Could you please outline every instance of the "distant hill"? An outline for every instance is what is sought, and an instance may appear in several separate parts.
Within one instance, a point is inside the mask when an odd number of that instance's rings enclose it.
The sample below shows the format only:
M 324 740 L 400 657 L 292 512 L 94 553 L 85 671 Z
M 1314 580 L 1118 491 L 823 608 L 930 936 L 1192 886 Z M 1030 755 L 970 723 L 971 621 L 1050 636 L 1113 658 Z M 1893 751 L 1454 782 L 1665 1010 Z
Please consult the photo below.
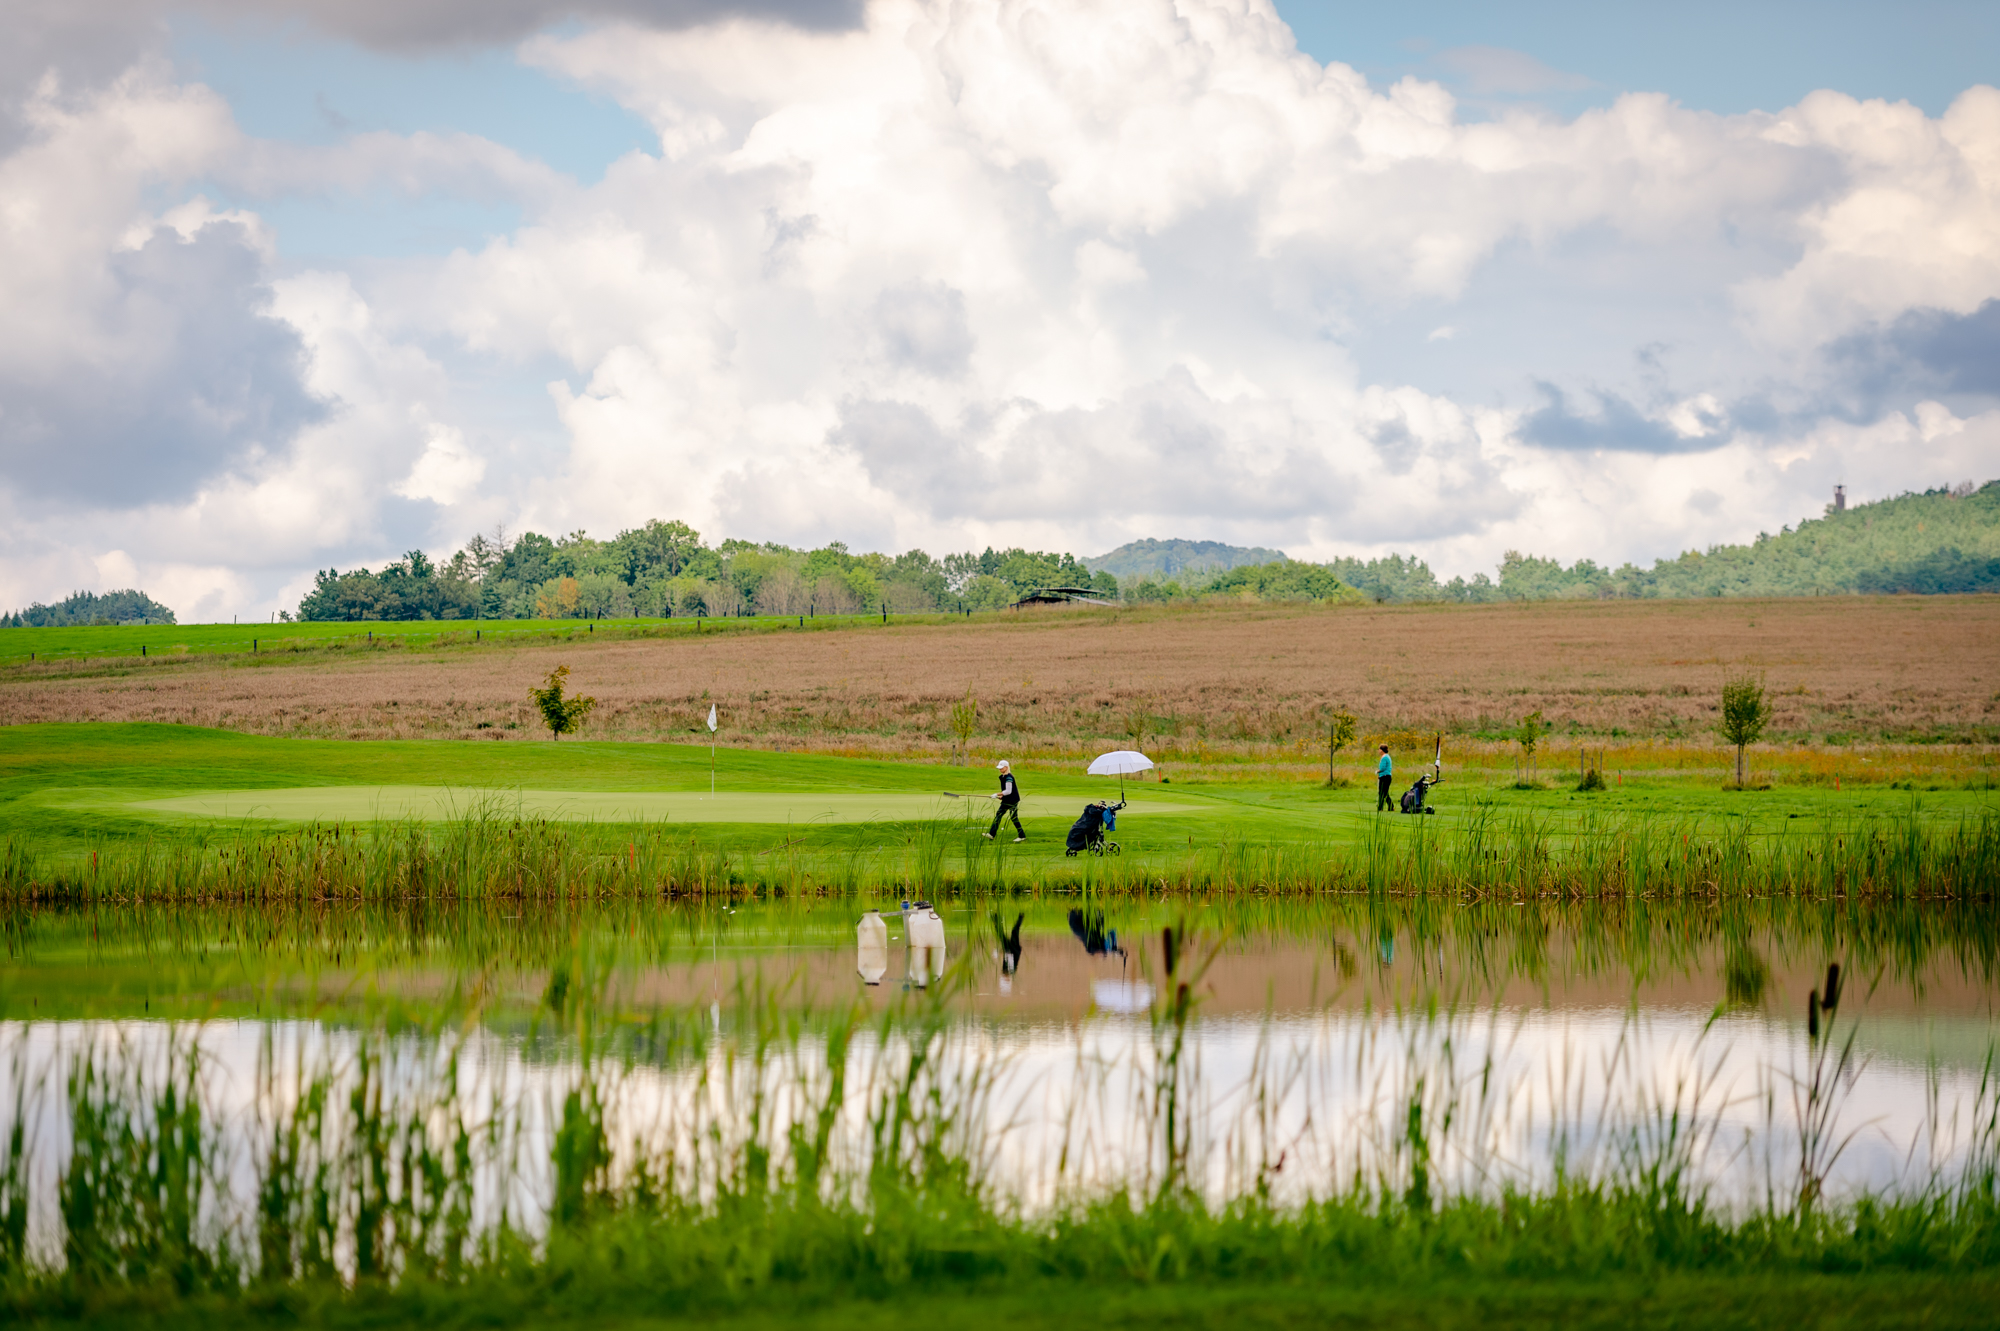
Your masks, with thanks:
M 1335 559 L 1325 567 L 1373 599 L 1388 601 L 1465 601 L 1821 595 L 1851 593 L 1943 593 L 2000 592 L 2000 480 L 1976 488 L 1971 485 L 1913 493 L 1833 511 L 1742 544 L 1716 546 L 1656 561 L 1650 569 L 1629 563 L 1616 569 L 1585 559 L 1566 567 L 1556 560 L 1507 551 L 1494 580 L 1483 574 L 1440 584 L 1422 559 L 1392 555 L 1375 560 Z
M 78 592 L 52 606 L 37 602 L 24 611 L 0 615 L 0 627 L 62 627 L 84 625 L 156 624 L 171 625 L 176 622 L 173 611 L 137 590 L 129 589 L 98 594 Z
M 1186 570 L 1223 571 L 1242 566 L 1266 564 L 1287 559 L 1282 551 L 1265 548 L 1244 548 L 1213 541 L 1159 540 L 1150 538 L 1131 542 L 1100 556 L 1083 558 L 1082 562 L 1094 572 L 1108 572 L 1118 577 L 1170 576 Z

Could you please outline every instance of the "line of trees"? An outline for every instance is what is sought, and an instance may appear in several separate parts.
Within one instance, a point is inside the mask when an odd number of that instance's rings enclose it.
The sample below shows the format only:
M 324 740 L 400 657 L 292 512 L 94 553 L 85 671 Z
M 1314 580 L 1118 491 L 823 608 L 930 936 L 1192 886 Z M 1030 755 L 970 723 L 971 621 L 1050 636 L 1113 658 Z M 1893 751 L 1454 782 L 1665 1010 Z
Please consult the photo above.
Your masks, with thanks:
M 1091 569 L 1073 554 L 1015 549 L 949 555 L 853 553 L 840 541 L 812 550 L 730 539 L 712 547 L 684 522 L 655 520 L 600 542 L 580 530 L 555 539 L 536 534 L 477 536 L 440 565 L 417 550 L 380 570 L 320 571 L 298 614 L 308 620 L 539 618 L 765 614 L 841 614 L 999 608 L 1042 586 L 1078 587 L 1127 602 L 1163 603 L 1221 597 L 1256 600 L 1489 602 L 1519 600 L 2000 591 L 2000 481 L 1911 494 L 1828 514 L 1753 541 L 1615 569 L 1584 559 L 1570 565 L 1509 551 L 1492 579 L 1483 574 L 1441 582 L 1415 554 L 1312 564 L 1283 558 L 1224 570 L 1196 568 L 1124 578 Z
M 55 627 L 140 624 L 171 625 L 176 622 L 173 611 L 135 588 L 101 593 L 77 592 L 51 606 L 36 601 L 28 609 L 0 615 L 0 627 Z
M 687 523 L 657 519 L 601 542 L 579 531 L 554 539 L 535 533 L 479 535 L 440 565 L 416 550 L 380 570 L 322 570 L 298 611 L 302 620 L 655 617 L 756 614 L 798 615 L 986 609 L 1008 605 L 1038 587 L 1073 586 L 1116 597 L 1119 581 L 1107 573 L 1095 575 L 1072 554 L 1011 549 L 934 557 L 918 549 L 895 556 L 852 552 L 840 541 L 812 550 L 731 539 L 711 547 Z

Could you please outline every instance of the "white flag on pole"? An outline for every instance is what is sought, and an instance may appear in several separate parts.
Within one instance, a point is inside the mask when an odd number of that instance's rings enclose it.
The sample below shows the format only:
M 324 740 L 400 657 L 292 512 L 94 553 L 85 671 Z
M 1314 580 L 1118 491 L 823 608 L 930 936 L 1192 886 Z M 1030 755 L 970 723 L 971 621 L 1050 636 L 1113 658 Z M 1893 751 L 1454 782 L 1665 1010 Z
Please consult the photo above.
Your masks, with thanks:
M 715 704 L 712 703 L 710 712 L 707 719 L 707 725 L 709 730 L 713 733 L 718 729 L 718 718 Z

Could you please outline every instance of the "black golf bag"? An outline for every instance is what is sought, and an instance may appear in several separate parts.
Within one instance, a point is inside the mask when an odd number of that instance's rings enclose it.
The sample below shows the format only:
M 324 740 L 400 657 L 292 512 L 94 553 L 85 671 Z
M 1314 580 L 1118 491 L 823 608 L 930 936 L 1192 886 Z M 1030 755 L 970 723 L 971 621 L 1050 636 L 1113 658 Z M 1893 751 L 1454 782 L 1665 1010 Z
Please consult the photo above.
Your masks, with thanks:
M 1081 817 L 1069 829 L 1066 839 L 1066 855 L 1074 856 L 1087 851 L 1096 854 L 1119 853 L 1120 845 L 1106 839 L 1105 832 L 1114 828 L 1116 811 L 1124 807 L 1124 803 L 1111 804 L 1094 801 L 1086 806 Z
M 1414 785 L 1401 796 L 1400 809 L 1403 814 L 1428 814 L 1435 815 L 1436 810 L 1426 806 L 1426 800 L 1429 789 L 1436 783 L 1436 778 L 1426 774 L 1420 776 Z

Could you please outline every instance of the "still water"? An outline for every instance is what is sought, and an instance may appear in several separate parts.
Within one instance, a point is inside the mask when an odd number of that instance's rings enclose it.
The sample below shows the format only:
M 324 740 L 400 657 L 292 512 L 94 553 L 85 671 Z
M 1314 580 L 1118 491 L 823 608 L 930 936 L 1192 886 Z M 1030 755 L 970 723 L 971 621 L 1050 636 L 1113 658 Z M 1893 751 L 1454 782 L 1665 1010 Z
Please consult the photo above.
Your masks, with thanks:
M 868 1151 L 868 1108 L 901 1084 L 920 1088 L 949 1147 L 976 1161 L 997 1188 L 1031 1206 L 1115 1186 L 1149 1187 L 1171 1168 L 1216 1200 L 1257 1187 L 1293 1199 L 1423 1171 L 1439 1192 L 1549 1187 L 1559 1172 L 1611 1183 L 1666 1161 L 1726 1206 L 1794 1197 L 1808 1173 L 1832 1196 L 1932 1186 L 1993 1145 L 2000 941 L 1988 903 L 1584 902 L 1244 898 L 1215 900 L 959 900 L 908 913 L 892 901 L 678 902 L 172 908 L 11 913 L 0 980 L 0 1121 L 27 1116 L 40 1199 L 50 1199 L 69 1143 L 69 1075 L 89 1056 L 143 1082 L 195 1058 L 208 1117 L 231 1151 L 230 1188 L 254 1192 L 259 1140 L 312 1075 L 351 1081 L 371 1058 L 388 1096 L 429 1097 L 451 1113 L 506 1118 L 523 1161 L 542 1157 L 561 1101 L 590 1068 L 613 1140 L 700 1156 L 700 1142 L 782 1142 L 827 1094 L 831 1048 L 844 1068 L 834 1152 L 856 1167 Z M 530 1225 L 541 1180 L 532 1168 L 490 1178 L 484 1208 L 515 1207 Z M 1840 1001 L 1809 1037 L 1809 1000 L 1826 994 L 1829 965 L 1841 967 Z M 33 1228 L 54 1224 L 44 1200 Z

